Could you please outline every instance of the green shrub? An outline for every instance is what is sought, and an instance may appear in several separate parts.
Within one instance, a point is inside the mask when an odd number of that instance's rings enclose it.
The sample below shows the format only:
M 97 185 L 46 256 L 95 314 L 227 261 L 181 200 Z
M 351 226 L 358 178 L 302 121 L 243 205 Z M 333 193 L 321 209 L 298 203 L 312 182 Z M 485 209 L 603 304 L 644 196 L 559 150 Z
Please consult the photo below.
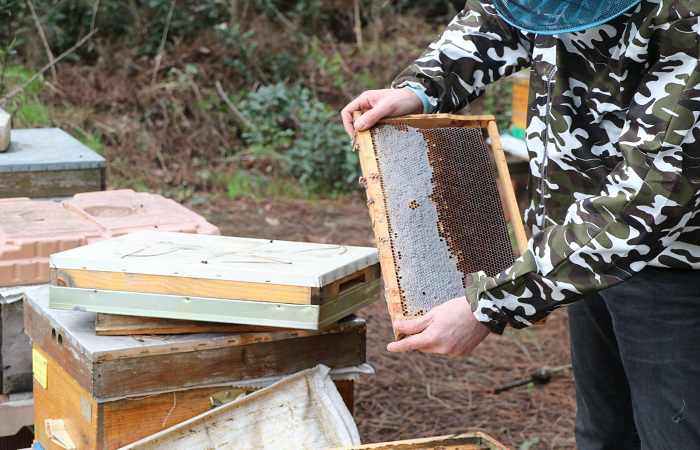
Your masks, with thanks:
M 278 156 L 288 172 L 300 181 L 322 189 L 328 188 L 347 191 L 353 188 L 360 172 L 358 158 L 351 150 L 349 139 L 332 108 L 312 96 L 309 90 L 298 84 L 285 86 L 283 82 L 259 88 L 256 92 L 251 92 L 239 106 L 253 123 L 253 127 L 244 132 L 242 136 L 250 154 L 262 157 Z

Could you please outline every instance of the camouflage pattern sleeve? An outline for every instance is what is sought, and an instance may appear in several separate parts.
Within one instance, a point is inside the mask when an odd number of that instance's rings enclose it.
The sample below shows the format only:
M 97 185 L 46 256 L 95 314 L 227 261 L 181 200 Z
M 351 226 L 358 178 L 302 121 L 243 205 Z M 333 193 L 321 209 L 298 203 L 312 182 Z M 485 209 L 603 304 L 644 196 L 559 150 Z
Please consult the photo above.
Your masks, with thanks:
M 686 17 L 631 30 L 634 34 L 622 47 L 628 60 L 643 61 L 646 70 L 621 72 L 626 77 L 639 77 L 631 92 L 612 92 L 611 99 L 630 98 L 619 111 L 623 120 L 615 147 L 620 153 L 619 161 L 607 174 L 596 181 L 596 192 L 581 192 L 567 179 L 576 179 L 582 172 L 567 174 L 581 153 L 593 147 L 594 143 L 586 142 L 585 128 L 580 128 L 577 139 L 550 147 L 550 152 L 559 152 L 557 166 L 547 165 L 548 174 L 539 174 L 551 194 L 572 198 L 562 209 L 560 216 L 544 221 L 530 241 L 528 251 L 510 268 L 493 278 L 479 272 L 468 276 L 467 297 L 475 311 L 475 316 L 495 332 L 501 332 L 506 324 L 521 328 L 541 319 L 554 309 L 628 279 L 674 245 L 676 259 L 695 260 L 698 255 L 698 237 L 699 229 L 690 222 L 700 207 L 700 64 L 698 51 L 700 24 L 699 17 Z M 558 72 L 567 71 L 567 81 L 574 71 L 561 60 L 557 60 Z M 571 129 L 553 133 L 552 140 L 563 139 L 572 133 Z M 554 111 L 570 123 L 578 117 Z M 682 234 L 687 244 L 677 245 Z M 609 64 L 620 65 L 612 59 Z M 606 124 L 594 123 L 600 128 Z
M 484 92 L 484 87 L 500 78 L 516 72 L 529 65 L 531 44 L 524 34 L 512 27 L 500 18 L 491 4 L 469 0 L 463 11 L 454 18 L 440 37 L 432 43 L 426 51 L 391 83 L 393 88 L 413 87 L 424 90 L 434 111 L 449 112 L 457 111 Z

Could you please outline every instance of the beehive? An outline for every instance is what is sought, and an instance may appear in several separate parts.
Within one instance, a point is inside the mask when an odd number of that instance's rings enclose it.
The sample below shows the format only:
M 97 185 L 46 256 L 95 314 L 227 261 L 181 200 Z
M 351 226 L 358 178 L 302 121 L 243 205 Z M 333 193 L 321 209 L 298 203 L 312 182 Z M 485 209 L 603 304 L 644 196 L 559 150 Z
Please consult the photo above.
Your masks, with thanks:
M 61 449 L 47 437 L 44 426 L 45 419 L 63 420 L 70 435 L 78 450 L 115 449 L 160 431 L 209 410 L 212 405 L 226 400 L 226 393 L 234 388 L 253 390 L 285 375 L 323 364 L 339 372 L 336 383 L 348 406 L 352 409 L 353 379 L 348 373 L 358 376 L 369 371 L 365 364 L 366 322 L 357 316 L 350 316 L 332 327 L 319 331 L 288 330 L 262 333 L 211 333 L 162 336 L 95 336 L 95 313 L 49 309 L 48 288 L 44 286 L 25 293 L 25 328 L 34 345 L 34 411 L 36 438 L 46 450 Z
M 51 307 L 65 309 L 77 308 L 100 313 L 305 329 L 319 329 L 348 315 L 379 298 L 379 266 L 375 248 L 229 237 L 143 231 L 51 255 Z
M 47 128 L 45 129 L 20 129 L 12 131 L 10 147 L 0 160 L 0 198 L 25 197 L 61 197 L 70 196 L 80 192 L 105 190 L 105 159 L 65 132 L 57 128 Z
M 357 134 L 364 181 L 367 188 L 368 204 L 378 247 L 391 319 L 419 316 L 445 301 L 464 295 L 465 275 L 479 271 L 494 275 L 510 266 L 518 254 L 525 249 L 526 239 L 493 116 L 461 116 L 440 114 L 431 116 L 417 115 L 383 120 L 370 130 Z M 485 131 L 491 141 L 506 204 L 502 204 L 484 136 Z M 508 211 L 517 245 L 517 250 L 511 240 L 504 211 Z

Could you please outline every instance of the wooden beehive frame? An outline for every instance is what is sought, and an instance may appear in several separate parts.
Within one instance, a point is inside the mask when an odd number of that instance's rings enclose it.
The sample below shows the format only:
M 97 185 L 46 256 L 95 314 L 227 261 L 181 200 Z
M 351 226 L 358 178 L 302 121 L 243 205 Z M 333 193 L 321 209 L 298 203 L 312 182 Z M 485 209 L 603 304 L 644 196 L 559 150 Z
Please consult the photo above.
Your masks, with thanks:
M 376 240 L 385 288 L 385 296 L 392 321 L 404 318 L 400 292 L 390 238 L 389 225 L 386 220 L 387 214 L 386 201 L 382 190 L 381 179 L 374 145 L 370 130 L 357 133 L 356 140 L 363 176 L 362 182 L 366 185 L 369 211 Z M 409 115 L 381 120 L 377 125 L 392 124 L 402 124 L 421 129 L 459 127 L 485 129 L 491 141 L 491 146 L 499 177 L 507 211 L 509 215 L 519 253 L 523 254 L 527 247 L 527 239 L 511 180 L 494 116 L 489 115 L 475 116 L 467 116 L 447 114 L 433 114 L 429 115 Z M 355 120 L 361 116 L 356 112 Z

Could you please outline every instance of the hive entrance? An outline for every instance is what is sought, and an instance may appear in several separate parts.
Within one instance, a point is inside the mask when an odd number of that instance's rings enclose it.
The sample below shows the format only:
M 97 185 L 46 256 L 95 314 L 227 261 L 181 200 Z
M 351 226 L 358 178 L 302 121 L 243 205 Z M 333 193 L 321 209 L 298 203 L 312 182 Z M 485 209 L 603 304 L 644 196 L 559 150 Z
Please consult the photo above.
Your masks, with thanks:
M 392 318 L 409 317 L 423 314 L 445 301 L 464 295 L 465 275 L 479 270 L 493 276 L 510 266 L 518 252 L 514 251 L 483 131 L 487 128 L 490 136 L 496 131 L 492 119 L 439 115 L 428 120 L 425 116 L 408 116 L 383 121 L 360 138 L 360 153 L 364 175 L 367 180 L 368 203 L 372 217 L 382 263 L 387 298 Z M 507 205 L 516 219 L 514 226 L 520 245 L 524 240 L 517 205 Z M 508 195 L 513 196 L 507 171 L 498 170 Z

